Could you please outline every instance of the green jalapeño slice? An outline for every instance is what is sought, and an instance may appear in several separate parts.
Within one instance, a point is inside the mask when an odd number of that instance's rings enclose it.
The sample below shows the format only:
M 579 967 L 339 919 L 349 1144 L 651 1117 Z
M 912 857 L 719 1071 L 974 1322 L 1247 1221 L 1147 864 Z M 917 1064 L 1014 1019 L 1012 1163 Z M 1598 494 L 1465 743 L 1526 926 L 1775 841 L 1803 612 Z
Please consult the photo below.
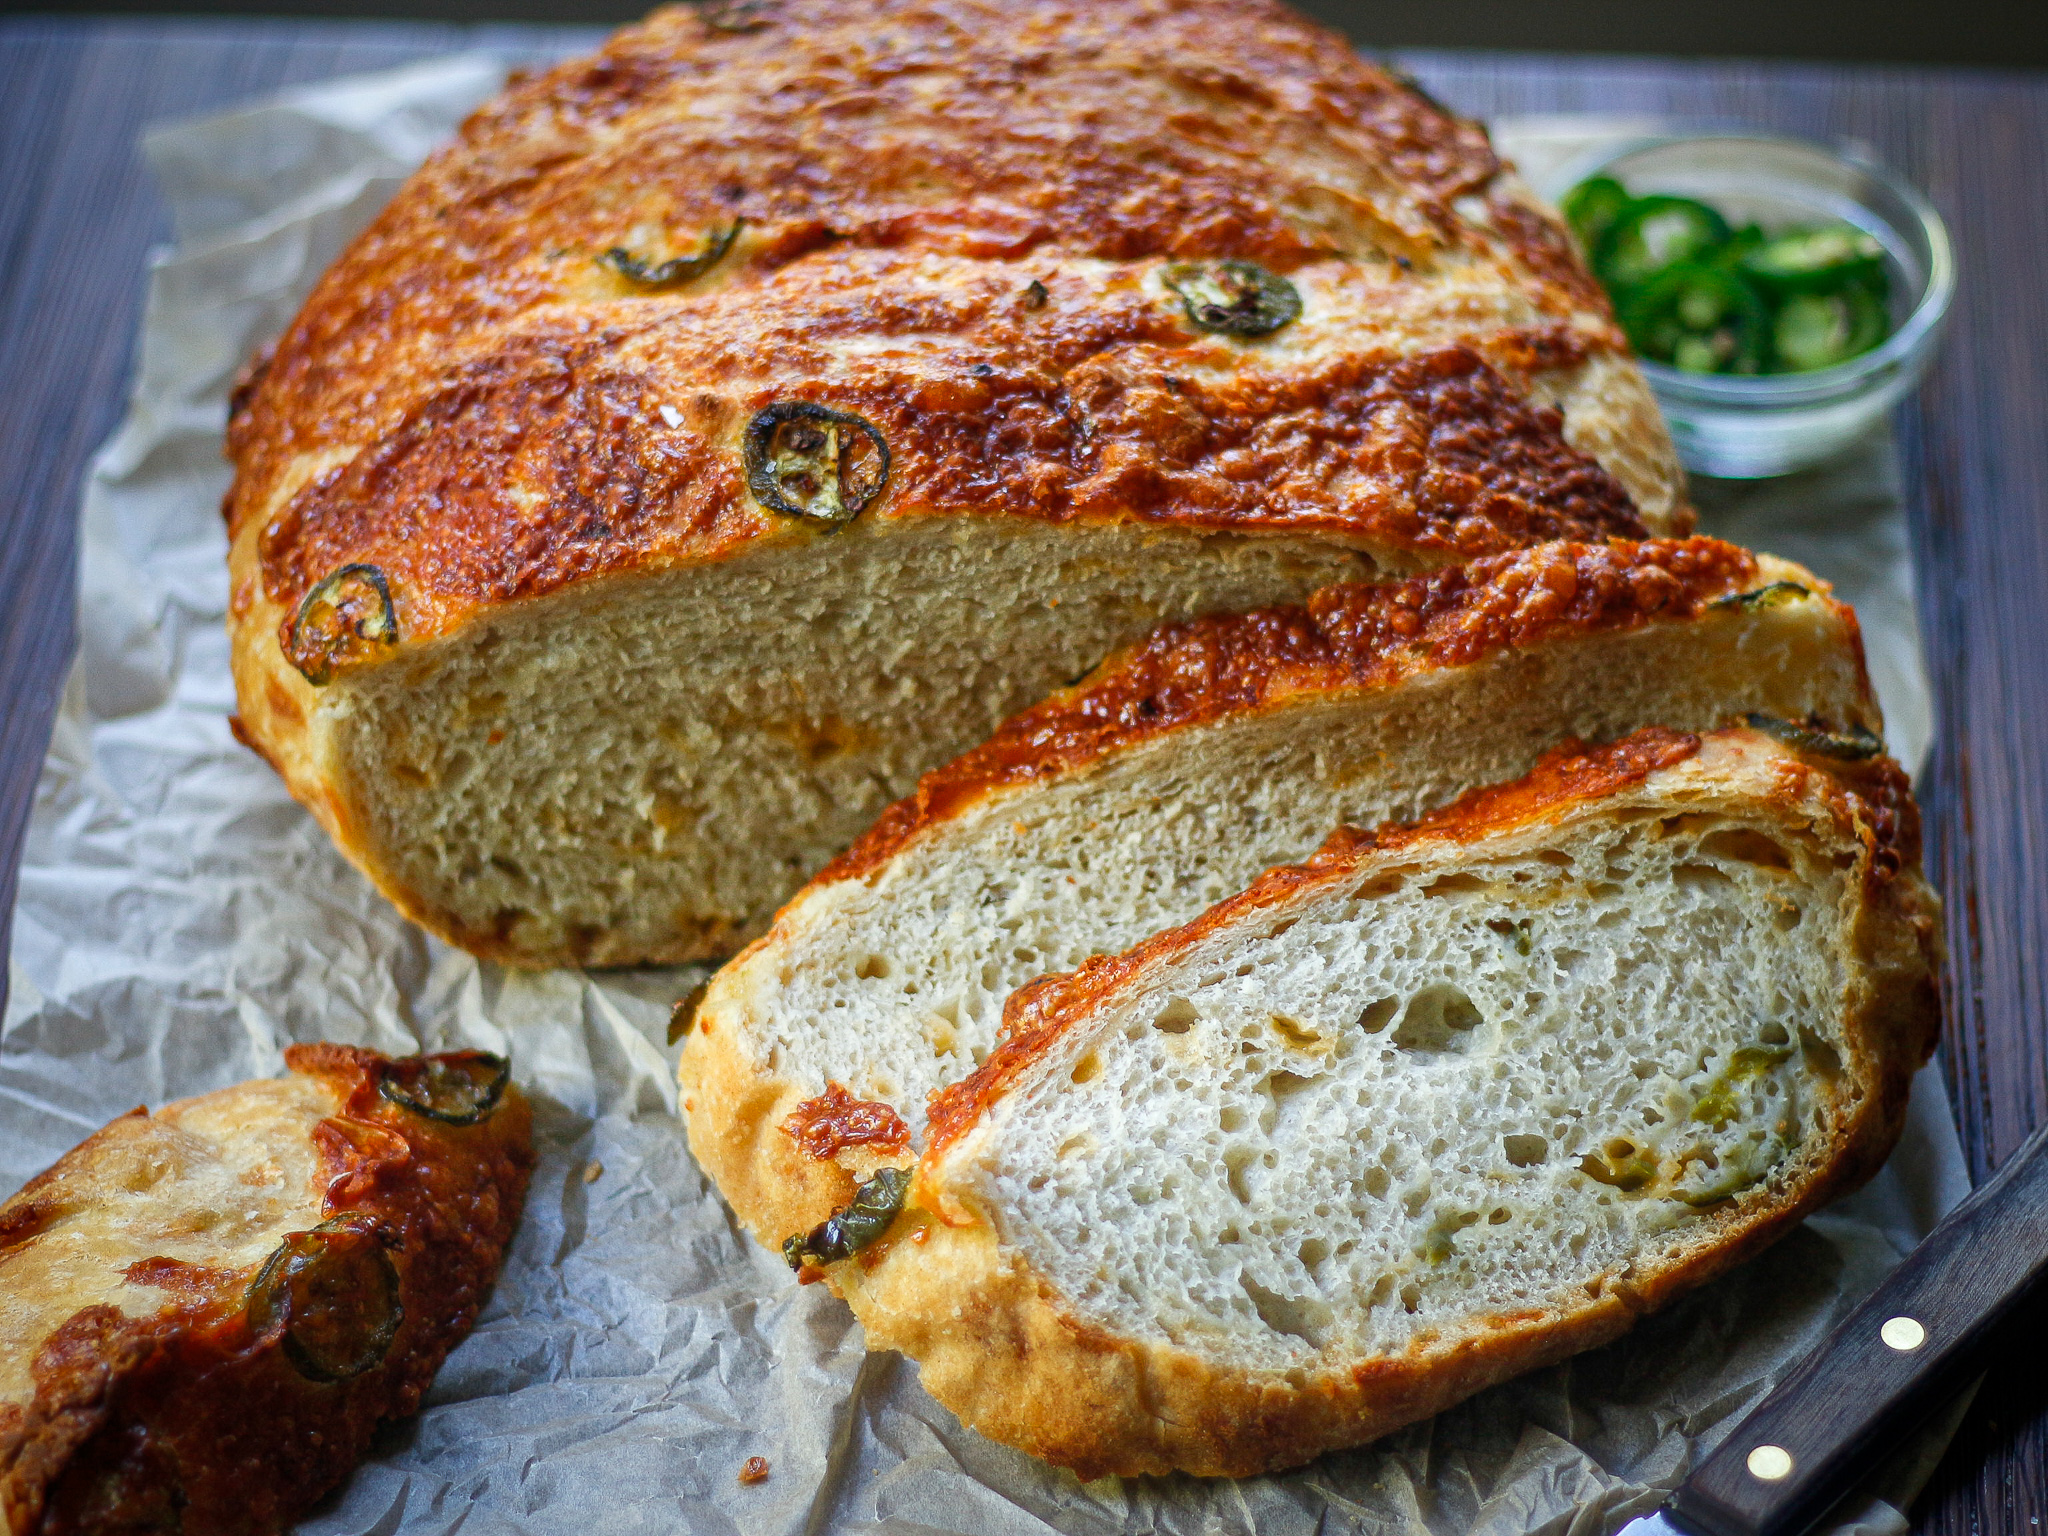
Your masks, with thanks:
M 509 1059 L 486 1052 L 472 1050 L 390 1061 L 379 1080 L 378 1091 L 389 1102 L 428 1119 L 454 1126 L 471 1126 L 488 1119 L 502 1098 L 511 1076 Z
M 340 1216 L 307 1232 L 292 1234 L 270 1256 L 248 1288 L 245 1305 L 249 1326 L 259 1337 L 280 1329 L 284 1355 L 301 1375 L 314 1382 L 342 1382 L 369 1371 L 384 1360 L 403 1320 L 399 1277 L 377 1225 L 361 1216 Z
M 852 1201 L 807 1233 L 787 1237 L 782 1249 L 786 1261 L 796 1270 L 838 1262 L 879 1241 L 901 1211 L 911 1183 L 910 1171 L 893 1167 L 881 1167 L 868 1182 L 857 1187 Z
M 1872 235 L 1845 222 L 1787 230 L 1770 237 L 1740 257 L 1740 265 L 1745 274 L 1773 289 L 1791 292 L 1837 292 L 1851 284 L 1864 284 L 1882 276 L 1883 248 Z
M 706 235 L 702 248 L 694 254 L 657 262 L 635 256 L 624 247 L 613 247 L 597 258 L 599 262 L 638 286 L 650 289 L 665 289 L 682 285 L 704 274 L 727 255 L 744 225 L 744 221 L 737 219 L 722 230 L 713 231 Z
M 1890 332 L 1889 285 L 1883 246 L 1869 232 L 1839 220 L 1767 231 L 1752 221 L 1732 230 L 1722 212 L 1691 198 L 1666 195 L 1631 196 L 1613 176 L 1593 176 L 1564 198 L 1563 211 L 1591 255 L 1593 268 L 1615 305 L 1618 319 L 1640 355 L 1689 373 L 1793 374 L 1835 367 L 1877 347 Z
M 398 642 L 399 628 L 388 579 L 379 567 L 365 563 L 351 563 L 340 567 L 307 591 L 295 615 L 286 645 L 286 655 L 309 682 L 319 687 L 331 681 L 338 667 L 369 659 Z
M 1201 330 L 1249 338 L 1268 335 L 1298 318 L 1303 310 L 1298 291 L 1290 281 L 1252 262 L 1236 259 L 1171 264 L 1162 271 L 1163 281 L 1181 298 L 1188 320 Z
M 1859 761 L 1873 757 L 1883 751 L 1884 744 L 1881 738 L 1860 724 L 1853 724 L 1843 731 L 1834 731 L 1816 720 L 1798 722 L 1760 712 L 1748 712 L 1743 719 L 1750 728 L 1760 731 L 1794 750 L 1845 761 Z
M 1587 251 L 1593 251 L 1632 199 L 1621 183 L 1610 177 L 1600 176 L 1591 178 L 1572 189 L 1563 202 L 1562 211 Z
M 1720 213 L 1704 204 L 1688 198 L 1660 195 L 1637 198 L 1618 211 L 1598 246 L 1594 262 L 1596 273 L 1612 292 L 1639 286 L 1676 264 L 1701 258 L 1722 246 L 1730 237 L 1730 226 Z
M 1887 320 L 1883 305 L 1873 293 L 1860 286 L 1833 293 L 1793 293 L 1785 299 L 1773 322 L 1772 339 L 1779 371 L 1802 372 L 1835 366 L 1876 346 L 1886 334 Z
M 751 419 L 744 434 L 743 453 L 749 488 L 757 501 L 770 510 L 836 528 L 850 522 L 880 494 L 889 474 L 891 454 L 881 431 L 863 417 L 805 401 L 781 401 L 764 408 Z
M 1632 343 L 1644 355 L 1688 372 L 1756 373 L 1761 369 L 1768 339 L 1769 315 L 1764 303 L 1746 283 L 1726 270 L 1698 262 L 1682 262 L 1666 269 L 1622 302 L 1619 317 Z

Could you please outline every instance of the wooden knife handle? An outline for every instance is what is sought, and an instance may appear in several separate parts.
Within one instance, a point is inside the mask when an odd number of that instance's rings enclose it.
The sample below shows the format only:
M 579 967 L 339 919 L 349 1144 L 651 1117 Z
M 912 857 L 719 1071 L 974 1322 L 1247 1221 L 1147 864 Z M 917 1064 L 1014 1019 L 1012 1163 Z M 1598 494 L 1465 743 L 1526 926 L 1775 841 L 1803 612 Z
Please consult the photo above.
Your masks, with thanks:
M 1938 1225 L 1901 1266 L 1834 1331 L 1689 1478 L 1666 1507 L 1676 1524 L 1701 1536 L 1798 1536 L 1819 1520 L 1919 1424 L 1982 1368 L 1984 1349 L 1997 1325 L 2048 1276 L 2048 1125 L 2044 1125 L 1988 1180 Z

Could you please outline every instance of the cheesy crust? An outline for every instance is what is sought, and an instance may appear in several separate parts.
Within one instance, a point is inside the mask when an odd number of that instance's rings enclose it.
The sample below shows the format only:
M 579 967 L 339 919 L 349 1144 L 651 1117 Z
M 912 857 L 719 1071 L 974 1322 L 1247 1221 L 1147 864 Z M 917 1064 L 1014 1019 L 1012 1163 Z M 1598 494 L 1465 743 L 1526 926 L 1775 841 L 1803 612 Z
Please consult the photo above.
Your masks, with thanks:
M 663 9 L 585 58 L 513 84 L 422 169 L 335 265 L 237 390 L 229 430 L 230 621 L 241 733 L 406 915 L 474 952 L 514 964 L 673 962 L 729 954 L 915 776 L 1155 623 L 1299 599 L 1334 581 L 1436 569 L 1546 541 L 1683 536 L 1693 520 L 1667 433 L 1607 305 L 1559 224 L 1469 123 L 1279 5 L 1259 0 L 893 0 L 854 9 L 811 0 Z M 825 477 L 815 517 L 775 488 L 786 475 Z M 1010 621 L 1059 606 L 1052 632 Z M 772 786 L 743 801 L 725 780 Z
M 285 1079 L 251 1082 L 113 1121 L 0 1206 L 0 1526 L 9 1536 L 172 1529 L 191 1535 L 279 1532 L 354 1469 L 379 1423 L 412 1414 L 445 1355 L 468 1331 L 494 1280 L 520 1211 L 533 1159 L 527 1103 L 503 1084 L 480 1112 L 436 1119 L 392 1088 L 421 1073 L 459 1069 L 479 1052 L 394 1062 L 366 1050 L 327 1044 L 289 1047 Z

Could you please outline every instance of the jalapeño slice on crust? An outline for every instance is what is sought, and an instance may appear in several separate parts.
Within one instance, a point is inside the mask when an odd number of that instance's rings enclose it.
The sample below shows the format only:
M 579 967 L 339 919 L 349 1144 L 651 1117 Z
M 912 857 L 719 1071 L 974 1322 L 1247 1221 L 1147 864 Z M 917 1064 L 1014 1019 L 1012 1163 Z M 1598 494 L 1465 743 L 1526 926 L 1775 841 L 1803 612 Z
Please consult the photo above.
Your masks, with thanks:
M 880 430 L 861 416 L 805 401 L 780 401 L 765 407 L 750 420 L 744 434 L 743 453 L 749 488 L 757 501 L 773 511 L 837 528 L 852 520 L 878 496 L 888 479 L 891 452 Z
M 1245 337 L 1266 336 L 1298 318 L 1303 310 L 1299 294 L 1291 282 L 1253 262 L 1232 258 L 1215 261 L 1174 263 L 1163 270 L 1162 280 L 1181 298 L 1188 320 L 1201 330 Z
M 245 1308 L 250 1328 L 260 1336 L 280 1328 L 284 1354 L 300 1375 L 316 1382 L 342 1382 L 373 1369 L 385 1358 L 404 1318 L 399 1277 L 378 1227 L 364 1218 L 344 1215 L 286 1238 L 265 1262 L 246 1292 Z
M 1729 594 L 1713 600 L 1708 606 L 1713 608 L 1769 609 L 1811 594 L 1810 589 L 1796 582 L 1780 580 L 1746 592 Z
M 598 262 L 639 286 L 654 289 L 675 287 L 697 278 L 714 266 L 729 252 L 744 225 L 744 220 L 736 219 L 724 229 L 707 234 L 703 247 L 693 255 L 654 262 L 635 256 L 624 247 L 613 247 L 597 258 Z
M 316 687 L 327 684 L 341 665 L 366 659 L 399 640 L 398 625 L 387 577 L 376 565 L 354 562 L 340 567 L 308 590 L 296 611 L 286 644 L 287 659 Z
M 1881 753 L 1884 745 L 1881 738 L 1861 725 L 1852 725 L 1845 731 L 1834 731 L 1815 721 L 1797 722 L 1759 712 L 1750 712 L 1744 716 L 1746 724 L 1795 750 L 1844 761 L 1860 761 Z
M 476 1125 L 489 1117 L 502 1098 L 510 1078 L 509 1059 L 491 1053 L 473 1050 L 395 1060 L 387 1064 L 378 1082 L 378 1093 L 386 1100 L 413 1113 L 444 1124 L 459 1126 Z
M 902 1209 L 912 1179 L 909 1170 L 883 1166 L 868 1182 L 857 1187 L 853 1201 L 807 1233 L 786 1238 L 781 1251 L 792 1269 L 800 1271 L 807 1266 L 820 1266 L 850 1257 L 880 1239 Z

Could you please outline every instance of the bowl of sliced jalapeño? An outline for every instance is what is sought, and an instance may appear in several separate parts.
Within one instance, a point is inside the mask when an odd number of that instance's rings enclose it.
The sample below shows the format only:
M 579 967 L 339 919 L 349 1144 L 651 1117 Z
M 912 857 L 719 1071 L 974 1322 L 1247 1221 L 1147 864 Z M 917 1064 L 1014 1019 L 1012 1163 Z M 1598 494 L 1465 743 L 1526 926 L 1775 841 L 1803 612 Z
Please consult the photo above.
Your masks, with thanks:
M 1924 372 L 1953 292 L 1953 259 L 1942 221 L 1919 194 L 1865 158 L 1798 140 L 1716 133 L 1638 141 L 1578 169 L 1560 190 L 1561 208 L 1661 401 L 1683 460 L 1695 472 L 1740 479 L 1783 474 L 1832 458 L 1871 433 Z

